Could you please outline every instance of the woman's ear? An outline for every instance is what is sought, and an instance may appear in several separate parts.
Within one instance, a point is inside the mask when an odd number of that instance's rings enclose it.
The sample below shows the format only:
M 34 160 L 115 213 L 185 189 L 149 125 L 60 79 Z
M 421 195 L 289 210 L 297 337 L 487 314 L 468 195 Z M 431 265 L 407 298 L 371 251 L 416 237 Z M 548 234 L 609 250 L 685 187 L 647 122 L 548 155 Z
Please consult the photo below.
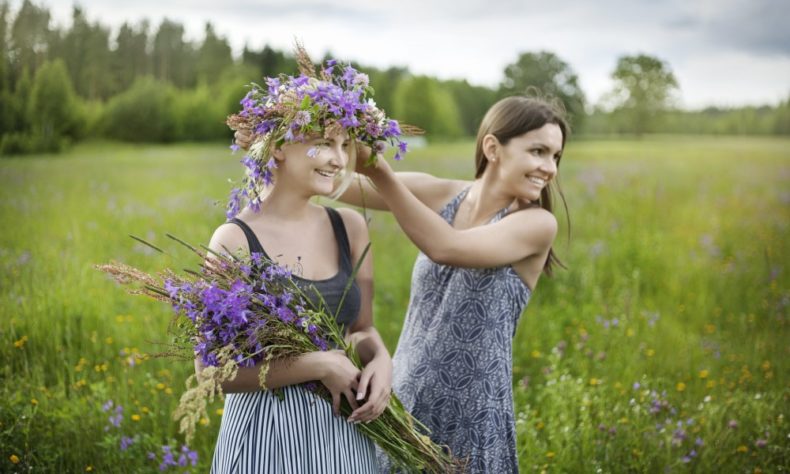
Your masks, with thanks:
M 482 149 L 485 156 L 487 160 L 491 163 L 496 162 L 498 156 L 500 144 L 499 140 L 495 136 L 491 134 L 484 135 Z
M 278 161 L 282 162 L 285 158 L 285 157 L 284 153 L 282 149 L 283 148 L 277 147 L 273 150 L 272 155 L 276 161 Z

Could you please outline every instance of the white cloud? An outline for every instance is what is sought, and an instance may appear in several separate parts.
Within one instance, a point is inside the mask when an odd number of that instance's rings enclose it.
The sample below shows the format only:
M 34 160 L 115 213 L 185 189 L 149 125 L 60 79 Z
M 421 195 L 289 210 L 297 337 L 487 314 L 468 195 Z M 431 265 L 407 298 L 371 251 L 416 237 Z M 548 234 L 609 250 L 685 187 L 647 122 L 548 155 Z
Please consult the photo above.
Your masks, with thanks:
M 625 0 L 542 2 L 515 0 L 439 0 L 402 0 L 396 3 L 347 0 L 341 2 L 272 0 L 264 2 L 237 0 L 160 1 L 80 0 L 89 18 L 117 28 L 123 21 L 135 22 L 148 17 L 154 30 L 164 16 L 184 24 L 189 40 L 202 38 L 204 23 L 210 19 L 218 34 L 228 37 L 236 53 L 246 44 L 257 50 L 267 44 L 277 49 L 290 50 L 294 37 L 300 38 L 316 58 L 330 50 L 336 57 L 378 67 L 408 66 L 411 71 L 446 78 L 466 78 L 472 83 L 495 86 L 501 81 L 503 68 L 523 51 L 550 50 L 557 54 L 574 68 L 589 99 L 595 101 L 611 87 L 609 75 L 620 55 L 639 53 L 652 54 L 668 62 L 680 82 L 682 103 L 693 106 L 776 102 L 790 93 L 790 29 L 776 27 L 787 23 L 790 3 L 774 0 L 662 0 L 636 2 Z M 69 23 L 71 3 L 57 1 L 49 5 L 60 24 Z

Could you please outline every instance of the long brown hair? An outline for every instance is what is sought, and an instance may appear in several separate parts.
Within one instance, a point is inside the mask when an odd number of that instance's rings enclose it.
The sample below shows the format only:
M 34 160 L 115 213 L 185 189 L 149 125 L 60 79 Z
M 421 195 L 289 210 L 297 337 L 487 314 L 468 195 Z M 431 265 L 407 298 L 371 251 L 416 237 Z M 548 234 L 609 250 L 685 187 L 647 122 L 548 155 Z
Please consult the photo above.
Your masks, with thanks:
M 562 148 L 564 148 L 570 128 L 565 118 L 564 109 L 560 102 L 534 97 L 514 96 L 500 100 L 491 107 L 483 118 L 478 132 L 475 155 L 476 178 L 480 178 L 486 169 L 488 161 L 483 152 L 483 138 L 489 134 L 494 135 L 502 145 L 506 145 L 511 139 L 542 127 L 547 124 L 556 124 L 562 132 Z M 539 206 L 553 213 L 553 193 L 558 192 L 565 209 L 568 226 L 568 235 L 570 235 L 570 222 L 567 205 L 564 195 L 560 187 L 558 176 L 552 180 L 541 191 L 541 196 L 537 202 Z M 549 248 L 549 253 L 543 268 L 545 274 L 552 276 L 554 264 L 565 268 L 554 252 L 553 248 Z M 558 171 L 562 154 L 557 159 Z

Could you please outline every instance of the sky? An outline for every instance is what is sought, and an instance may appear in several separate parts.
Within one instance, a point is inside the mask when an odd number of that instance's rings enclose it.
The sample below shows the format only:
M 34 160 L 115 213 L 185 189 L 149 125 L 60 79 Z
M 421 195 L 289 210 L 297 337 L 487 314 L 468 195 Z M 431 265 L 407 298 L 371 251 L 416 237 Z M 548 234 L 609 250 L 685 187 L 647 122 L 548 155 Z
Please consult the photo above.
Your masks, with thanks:
M 123 22 L 136 23 L 148 18 L 154 31 L 164 17 L 184 25 L 188 41 L 201 40 L 206 22 L 210 20 L 217 34 L 226 37 L 237 55 L 245 45 L 258 50 L 266 45 L 290 52 L 295 37 L 301 40 L 315 59 L 330 51 L 334 57 L 376 67 L 405 66 L 414 74 L 425 74 L 444 79 L 465 79 L 473 84 L 495 87 L 502 81 L 505 67 L 516 60 L 522 51 L 553 51 L 576 72 L 589 103 L 596 104 L 613 86 L 610 75 L 621 55 L 648 54 L 667 62 L 679 82 L 678 105 L 688 108 L 773 104 L 790 97 L 790 2 L 786 0 L 627 0 L 568 1 L 496 0 L 402 0 L 384 2 L 376 0 L 189 0 L 79 0 L 89 19 L 117 30 Z M 61 0 L 33 0 L 48 7 L 56 24 L 69 26 L 73 2 Z M 11 4 L 14 11 L 22 4 L 18 0 Z

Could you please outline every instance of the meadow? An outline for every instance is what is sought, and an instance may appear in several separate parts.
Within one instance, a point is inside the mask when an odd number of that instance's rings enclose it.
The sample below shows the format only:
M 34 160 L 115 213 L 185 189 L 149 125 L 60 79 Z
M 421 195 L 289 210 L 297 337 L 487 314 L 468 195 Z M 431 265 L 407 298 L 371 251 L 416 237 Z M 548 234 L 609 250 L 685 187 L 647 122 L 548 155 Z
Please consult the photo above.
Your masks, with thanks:
M 539 282 L 514 339 L 514 379 L 519 459 L 522 472 L 788 472 L 790 468 L 790 348 L 788 326 L 790 290 L 790 139 L 771 138 L 660 136 L 641 139 L 572 140 L 564 155 L 560 175 L 570 214 L 570 229 L 564 211 L 557 212 L 562 229 L 555 249 L 567 268 Z M 160 472 L 207 472 L 222 411 L 218 400 L 201 424 L 193 446 L 185 447 L 171 416 L 192 363 L 149 356 L 165 344 L 170 308 L 127 294 L 92 266 L 115 259 L 153 272 L 167 266 L 194 267 L 188 253 L 164 236 L 168 232 L 194 244 L 206 243 L 223 218 L 229 178 L 239 178 L 241 167 L 224 144 L 130 145 L 97 142 L 82 144 L 63 154 L 0 158 L 0 472 Z M 394 351 L 408 301 L 411 267 L 417 252 L 388 214 L 368 211 L 375 268 L 375 319 L 387 345 Z M 472 176 L 473 142 L 435 144 L 412 152 L 397 168 L 460 178 Z M 131 233 L 173 252 L 164 257 L 128 237 Z

